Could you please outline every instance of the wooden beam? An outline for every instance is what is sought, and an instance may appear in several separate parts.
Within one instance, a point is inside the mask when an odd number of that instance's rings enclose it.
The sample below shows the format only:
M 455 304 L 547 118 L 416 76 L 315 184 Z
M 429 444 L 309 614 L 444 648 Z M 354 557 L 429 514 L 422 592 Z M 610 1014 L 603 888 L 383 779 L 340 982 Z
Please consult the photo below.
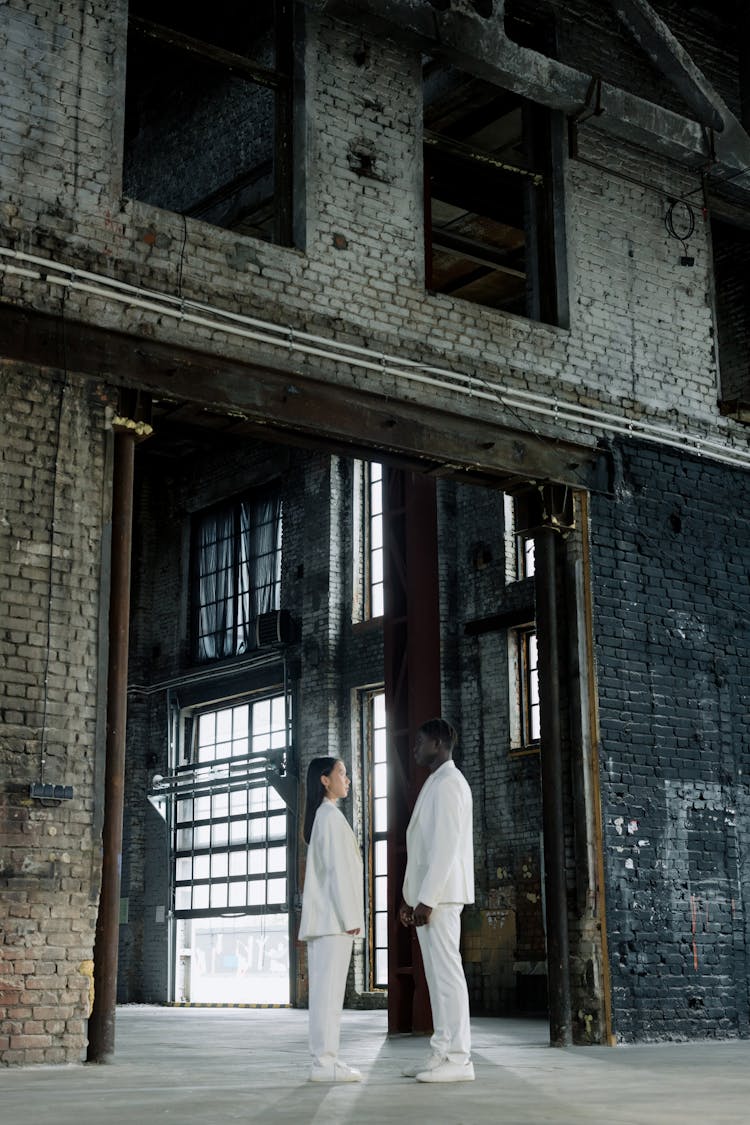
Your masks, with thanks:
M 130 15 L 129 28 L 133 32 L 161 43 L 175 50 L 197 57 L 226 71 L 238 74 L 256 83 L 275 90 L 289 81 L 289 76 L 263 66 L 242 55 L 229 51 L 143 18 Z
M 552 481 L 583 488 L 594 487 L 599 454 L 594 448 L 544 437 L 524 428 L 522 418 L 516 428 L 478 418 L 299 375 L 280 368 L 231 360 L 77 322 L 70 322 L 0 302 L 0 335 L 5 359 L 71 370 L 120 386 L 146 390 L 154 396 L 186 401 L 242 416 L 258 424 L 267 436 L 289 434 L 346 452 L 366 449 L 370 455 L 390 454 L 425 471 L 502 488 L 505 480 Z M 482 408 L 485 415 L 493 408 L 485 403 Z

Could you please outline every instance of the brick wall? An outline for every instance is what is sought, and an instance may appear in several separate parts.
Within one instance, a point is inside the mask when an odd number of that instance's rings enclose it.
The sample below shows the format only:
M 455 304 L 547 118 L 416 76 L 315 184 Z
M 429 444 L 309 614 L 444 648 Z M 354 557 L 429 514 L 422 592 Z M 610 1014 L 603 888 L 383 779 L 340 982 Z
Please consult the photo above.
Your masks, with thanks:
M 648 418 L 747 449 L 746 431 L 715 411 L 717 373 L 711 333 L 710 265 L 705 224 L 700 221 L 689 247 L 695 266 L 681 267 L 682 247 L 664 230 L 665 197 L 699 187 L 695 175 L 605 139 L 592 128 L 580 130 L 581 155 L 602 162 L 605 171 L 565 160 L 566 260 L 571 297 L 569 329 L 552 328 L 424 290 L 421 169 L 421 80 L 417 53 L 367 36 L 343 24 L 308 16 L 305 32 L 305 148 L 297 153 L 306 173 L 299 205 L 305 221 L 299 250 L 270 246 L 119 196 L 120 113 L 126 48 L 124 3 L 81 5 L 80 23 L 61 28 L 57 14 L 40 4 L 12 0 L 4 34 L 12 47 L 12 82 L 1 92 L 9 106 L 5 198 L 0 205 L 0 240 L 126 282 L 366 346 L 484 378 L 490 387 L 537 393 L 614 411 L 637 421 Z M 479 417 L 517 428 L 520 416 L 500 402 L 488 406 L 460 394 L 403 380 L 377 367 L 365 375 L 344 363 L 290 352 L 286 337 L 281 350 L 210 328 L 75 289 L 67 297 L 70 316 L 259 363 L 289 359 L 295 370 L 354 386 L 366 378 L 370 390 Z M 581 0 L 578 20 L 561 16 L 560 53 L 564 61 L 588 68 L 594 44 L 601 46 L 620 79 L 631 81 L 643 60 L 622 30 L 612 31 L 613 18 Z M 57 312 L 58 291 L 39 278 L 5 274 L 5 298 Z M 40 103 L 39 88 L 55 88 L 41 52 L 60 41 L 65 49 L 54 57 L 56 75 L 86 74 L 80 93 L 64 82 L 61 92 L 67 111 L 62 125 L 55 118 L 59 98 Z M 531 412 L 520 424 L 551 436 L 588 436 L 598 428 Z M 362 175 L 355 158 L 360 149 L 371 154 L 373 174 Z M 643 88 L 668 101 L 668 89 L 652 75 Z M 30 136 L 19 108 L 32 104 L 37 116 Z
M 592 551 L 601 730 L 601 775 L 606 861 L 608 926 L 615 1031 L 622 1040 L 747 1035 L 747 797 L 743 779 L 748 767 L 746 704 L 749 690 L 748 537 L 747 505 L 750 479 L 747 473 L 627 442 L 615 447 L 617 470 L 615 496 L 593 498 Z
M 439 494 L 443 711 L 459 727 L 460 741 L 456 758 L 473 789 L 476 901 L 463 915 L 463 953 L 473 1010 L 506 1014 L 529 1006 L 544 1007 L 546 971 L 541 889 L 541 797 L 538 753 L 516 758 L 512 752 L 511 698 L 515 696 L 514 671 L 509 661 L 509 629 L 501 628 L 470 637 L 465 631 L 469 623 L 510 610 L 526 609 L 528 623 L 535 619 L 533 581 L 506 582 L 507 561 L 503 493 L 441 482 Z
M 296 159 L 306 176 L 298 206 L 303 234 L 296 250 L 273 247 L 121 197 L 121 176 L 127 4 L 90 0 L 55 7 L 38 0 L 8 0 L 2 22 L 0 248 L 92 270 L 85 287 L 53 284 L 48 267 L 0 255 L 2 301 L 137 335 L 347 385 L 549 437 L 600 439 L 604 424 L 541 414 L 405 380 L 376 358 L 381 351 L 481 378 L 487 386 L 613 412 L 628 424 L 663 423 L 667 436 L 700 435 L 748 460 L 747 430 L 718 416 L 708 239 L 701 217 L 689 247 L 694 267 L 680 266 L 683 247 L 664 230 L 665 196 L 699 187 L 696 175 L 583 128 L 580 153 L 604 168 L 562 160 L 570 327 L 553 328 L 423 290 L 420 57 L 415 51 L 309 14 L 304 37 L 305 112 Z M 722 755 L 744 752 L 739 715 L 746 691 L 733 672 L 743 654 L 741 622 L 730 601 L 741 587 L 741 517 L 729 533 L 715 499 L 744 489 L 744 472 L 660 454 L 655 444 L 625 458 L 615 499 L 595 498 L 593 518 L 608 866 L 617 1029 L 622 1038 L 745 1031 L 729 978 L 741 950 L 742 902 L 732 864 L 742 853 L 743 793 Z M 51 808 L 25 804 L 24 791 L 38 770 L 50 543 L 50 497 L 60 377 L 14 364 L 3 368 L 2 552 L 4 693 L 0 731 L 8 847 L 3 869 L 8 890 L 3 949 L 25 954 L 2 979 L 17 1035 L 42 1035 L 43 1043 L 7 1038 L 5 1061 L 77 1058 L 82 1046 L 98 871 L 94 851 L 94 737 L 98 703 L 100 550 L 105 476 L 102 404 L 93 385 L 70 376 L 63 406 L 52 574 L 51 653 L 47 695 L 47 771 L 75 784 L 75 801 Z M 293 598 L 303 622 L 301 707 L 312 716 L 300 735 L 301 759 L 324 746 L 345 754 L 352 750 L 351 728 L 342 724 L 344 688 L 333 674 L 342 653 L 326 599 L 344 622 L 346 555 L 331 550 L 330 514 L 345 509 L 345 470 L 314 456 L 296 482 L 295 520 L 312 562 Z M 201 503 L 236 482 L 237 467 L 223 462 L 205 488 L 188 479 L 163 528 L 172 548 L 160 555 L 155 537 L 141 536 L 136 567 L 152 588 L 136 587 L 135 619 L 147 606 L 151 628 L 134 630 L 134 671 L 169 677 L 185 660 L 186 602 L 173 605 L 174 575 L 184 582 L 186 494 Z M 680 108 L 677 100 L 601 4 L 558 2 L 560 58 Z M 231 335 L 217 319 L 212 326 L 115 298 L 109 278 L 370 348 L 377 364 L 366 372 L 330 358 L 303 356 L 286 333 L 281 347 Z M 148 867 L 144 816 L 129 823 L 128 894 L 135 928 L 124 931 L 124 986 L 131 997 L 139 956 L 146 966 L 146 996 L 164 996 L 161 852 Z M 480 679 L 458 692 L 446 676 L 446 699 L 461 726 L 489 699 L 500 703 L 504 653 L 491 637 L 470 643 L 448 628 L 464 611 L 456 592 L 444 613 L 448 659 Z M 131 716 L 131 783 L 138 788 L 163 759 L 163 699 L 135 696 Z M 720 20 L 676 24 L 732 106 L 737 104 L 737 71 Z M 20 981 L 53 964 L 43 995 L 73 1022 L 54 1032 L 22 999 Z M 505 870 L 521 871 L 530 838 L 505 865 L 503 848 L 483 856 L 487 889 L 505 910 Z M 353 685 L 375 679 L 379 643 L 368 637 L 348 646 Z M 536 784 L 529 763 L 502 777 L 526 802 Z M 486 760 L 501 718 L 482 735 L 469 726 L 466 747 Z M 672 883 L 663 866 L 679 851 L 688 857 Z M 468 596 L 478 578 L 456 556 Z M 720 609 L 707 605 L 708 577 L 721 593 Z M 665 0 L 658 8 L 680 22 L 680 4 Z M 726 1002 L 724 1018 L 714 1014 L 711 987 Z M 472 962 L 472 988 L 491 968 Z M 645 867 L 645 893 L 628 890 Z M 363 419 L 363 441 L 380 439 Z M 701 520 L 686 499 L 696 489 Z
M 102 780 L 101 743 L 97 697 L 99 686 L 100 571 L 106 509 L 103 481 L 105 443 L 104 410 L 91 388 L 70 374 L 4 366 L 0 375 L 0 415 L 3 437 L 0 447 L 0 583 L 2 606 L 0 712 L 0 1063 L 77 1061 L 84 1045 L 92 979 L 92 946 L 99 885 L 99 849 L 95 826 L 95 797 Z M 38 781 L 74 787 L 72 800 L 30 800 L 29 785 Z

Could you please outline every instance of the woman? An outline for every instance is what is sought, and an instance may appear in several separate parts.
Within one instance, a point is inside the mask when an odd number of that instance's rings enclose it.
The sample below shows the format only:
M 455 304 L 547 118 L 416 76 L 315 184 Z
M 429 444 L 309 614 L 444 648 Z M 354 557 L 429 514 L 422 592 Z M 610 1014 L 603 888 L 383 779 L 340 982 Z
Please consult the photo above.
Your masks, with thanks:
M 311 760 L 307 775 L 305 820 L 303 833 L 308 850 L 299 938 L 308 943 L 309 1040 L 312 1063 L 310 1080 L 320 1082 L 361 1082 L 361 1073 L 338 1059 L 341 1015 L 354 936 L 363 931 L 363 867 L 356 839 L 337 802 L 348 795 L 350 783 L 343 761 L 332 757 L 320 757 Z

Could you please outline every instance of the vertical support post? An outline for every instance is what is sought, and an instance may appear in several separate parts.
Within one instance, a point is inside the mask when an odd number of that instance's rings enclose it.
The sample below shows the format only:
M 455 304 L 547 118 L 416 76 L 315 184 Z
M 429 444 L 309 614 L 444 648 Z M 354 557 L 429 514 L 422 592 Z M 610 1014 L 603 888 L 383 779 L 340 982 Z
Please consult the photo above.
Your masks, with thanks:
M 110 599 L 104 820 L 102 843 L 102 881 L 94 950 L 94 1004 L 89 1023 L 88 1061 L 105 1062 L 114 1054 L 119 927 L 121 856 L 122 847 L 129 626 L 135 434 L 126 430 L 115 433 L 112 527 L 112 566 Z
M 739 56 L 740 120 L 746 132 L 750 132 L 750 7 L 746 4 L 740 4 L 738 14 L 737 40 L 736 40 Z
M 431 478 L 387 468 L 384 488 L 385 582 L 384 658 L 389 768 L 388 881 L 389 929 L 389 1032 L 430 1031 L 432 1024 L 429 998 L 415 930 L 402 927 L 397 918 L 406 863 L 405 832 L 412 809 L 425 774 L 417 770 L 411 749 L 419 724 L 440 711 L 440 643 L 436 489 Z
M 563 779 L 560 704 L 560 676 L 557 601 L 557 562 L 558 534 L 551 526 L 542 526 L 535 531 L 535 593 L 541 712 L 541 756 L 542 804 L 546 901 L 547 959 L 550 1017 L 550 1043 L 554 1046 L 568 1046 L 572 1041 L 564 820 L 562 783 Z
M 294 62 L 293 7 L 292 0 L 275 0 L 274 17 L 275 33 L 276 70 L 282 77 L 275 90 L 274 134 L 274 188 L 275 198 L 274 241 L 281 245 L 289 246 L 293 244 L 292 224 L 293 220 L 293 183 L 292 139 L 294 106 L 293 80 Z

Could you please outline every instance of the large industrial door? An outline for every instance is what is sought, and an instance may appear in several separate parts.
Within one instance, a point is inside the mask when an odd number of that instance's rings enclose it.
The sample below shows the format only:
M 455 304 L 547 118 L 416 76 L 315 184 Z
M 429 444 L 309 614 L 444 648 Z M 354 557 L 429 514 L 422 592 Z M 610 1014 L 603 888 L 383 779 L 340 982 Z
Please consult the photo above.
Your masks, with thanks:
M 285 1004 L 290 1000 L 289 872 L 293 861 L 295 783 L 290 770 L 290 720 L 288 696 L 282 693 L 180 710 L 172 715 L 178 762 L 167 777 L 154 785 L 155 795 L 163 800 L 170 834 L 170 892 L 173 954 L 172 999 L 182 1003 Z

